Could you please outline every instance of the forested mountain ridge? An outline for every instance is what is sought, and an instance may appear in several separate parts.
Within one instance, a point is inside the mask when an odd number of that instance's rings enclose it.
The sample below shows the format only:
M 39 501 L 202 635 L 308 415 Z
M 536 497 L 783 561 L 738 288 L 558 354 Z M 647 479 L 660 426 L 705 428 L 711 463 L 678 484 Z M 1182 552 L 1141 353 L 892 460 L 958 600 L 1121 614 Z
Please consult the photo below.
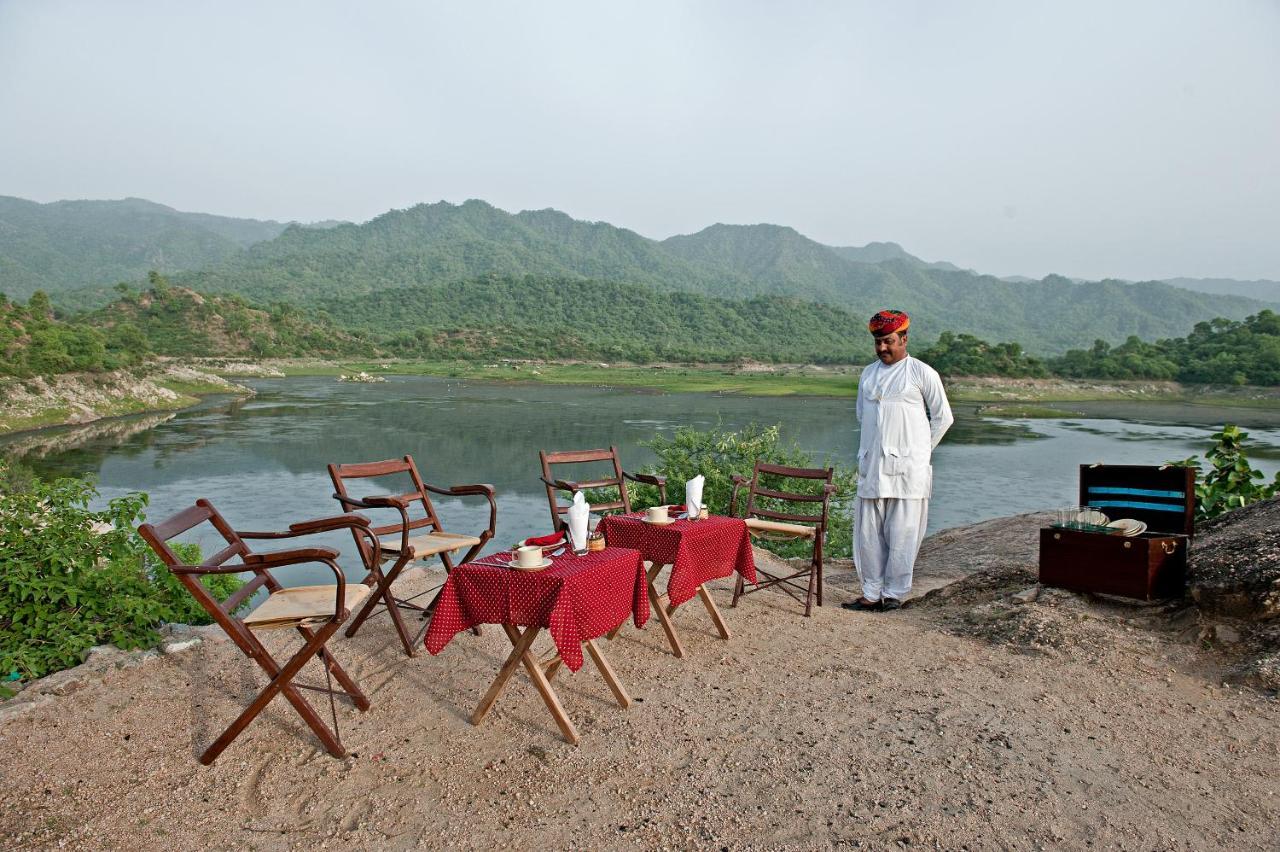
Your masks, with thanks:
M 867 336 L 857 333 L 860 320 L 842 309 L 789 297 L 765 296 L 748 299 L 724 299 L 693 293 L 670 293 L 632 284 L 571 278 L 493 276 L 452 283 L 382 291 L 361 297 L 325 300 L 318 307 L 357 333 L 376 340 L 390 353 L 420 357 L 501 357 L 580 358 L 641 363 L 656 361 L 731 361 L 743 359 L 780 362 L 851 363 L 871 357 Z
M 1262 279 L 1252 280 L 1244 280 L 1220 278 L 1173 278 L 1163 282 L 1181 288 L 1204 293 L 1240 296 L 1273 303 L 1280 303 L 1280 281 Z
M 0 196 L 0 291 L 13 298 L 26 298 L 38 289 L 55 296 L 61 291 L 143 279 L 149 271 L 170 272 L 208 267 L 228 260 L 253 243 L 272 239 L 286 228 L 282 223 L 184 212 L 141 199 L 61 201 L 43 204 L 9 196 Z
M 458 205 L 439 203 L 390 212 L 361 225 L 343 225 L 325 230 L 290 227 L 277 239 L 259 244 L 218 267 L 176 277 L 175 282 L 203 291 L 233 291 L 259 302 L 284 301 L 306 304 L 408 287 L 434 287 L 493 275 L 621 282 L 655 289 L 739 298 L 773 294 L 841 307 L 861 317 L 890 304 L 912 312 L 921 339 L 932 340 L 945 330 L 986 336 L 995 324 L 1032 351 L 1055 354 L 1100 338 L 1118 342 L 1134 334 L 1150 339 L 1183 335 L 1197 322 L 1221 316 L 1240 320 L 1267 305 L 1238 297 L 1211 297 L 1153 282 L 1134 284 L 1116 281 L 1077 283 L 1057 275 L 1032 283 L 1016 283 L 965 271 L 925 266 L 916 258 L 893 258 L 874 264 L 857 262 L 786 227 L 719 225 L 659 242 L 602 222 L 583 222 L 551 209 L 510 214 L 477 200 Z M 343 324 L 342 306 L 334 305 L 334 319 Z M 448 299 L 447 286 L 437 294 Z
M 277 239 L 254 246 L 244 255 L 218 267 L 181 277 L 182 284 L 203 290 L 237 291 L 260 301 L 305 302 L 397 288 L 439 284 L 490 275 L 575 276 L 586 279 L 624 281 L 664 289 L 684 289 L 718 294 L 747 284 L 728 272 L 704 269 L 665 252 L 657 242 L 612 225 L 577 221 L 558 211 L 544 210 L 510 214 L 475 199 L 458 206 L 443 202 L 390 211 L 362 225 L 341 225 L 323 230 L 290 226 Z
M 442 316 L 453 315 L 450 286 L 491 276 L 621 283 L 661 291 L 744 299 L 771 294 L 842 308 L 860 319 L 885 305 L 910 310 L 919 341 L 928 343 L 944 331 L 1016 339 L 1032 352 L 1054 354 L 1102 339 L 1117 343 L 1133 335 L 1151 340 L 1187 334 L 1195 323 L 1219 317 L 1240 320 L 1268 305 L 1239 297 L 1209 296 L 1155 282 L 1077 282 L 1055 275 L 1039 281 L 1011 281 L 922 261 L 891 242 L 833 249 L 784 226 L 716 224 L 699 232 L 657 241 L 607 223 L 580 221 L 554 209 L 508 213 L 481 201 L 427 204 L 388 212 L 363 224 L 325 223 L 329 228 L 190 215 L 144 201 L 34 203 L 1 198 L 0 215 L 0 291 L 19 298 L 31 288 L 33 268 L 64 282 L 83 281 L 89 271 L 135 281 L 145 275 L 130 268 L 188 268 L 170 276 L 174 283 L 203 292 L 237 293 L 256 304 L 330 305 L 339 326 L 359 313 L 351 298 L 405 288 L 431 288 Z M 51 292 L 54 302 L 77 310 L 106 304 L 115 294 L 101 282 L 94 291 Z M 75 219 L 75 227 L 19 228 L 22 218 Z M 521 304 L 519 295 L 492 294 L 495 308 Z M 86 236 L 83 223 L 116 216 Z M 189 267 L 200 257 L 213 258 L 196 270 Z M 275 238 L 253 241 L 279 228 Z

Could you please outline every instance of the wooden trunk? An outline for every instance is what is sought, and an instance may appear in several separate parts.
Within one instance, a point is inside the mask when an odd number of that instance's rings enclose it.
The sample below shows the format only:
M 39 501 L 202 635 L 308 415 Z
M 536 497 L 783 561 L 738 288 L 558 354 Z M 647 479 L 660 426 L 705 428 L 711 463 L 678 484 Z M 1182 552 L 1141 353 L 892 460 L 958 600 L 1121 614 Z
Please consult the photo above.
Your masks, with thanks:
M 1147 600 L 1154 598 L 1179 597 L 1183 594 L 1194 511 L 1194 471 L 1188 468 L 1096 464 L 1080 466 L 1080 504 L 1096 507 L 1113 519 L 1132 518 L 1149 524 L 1146 533 L 1132 537 L 1051 527 L 1040 530 L 1039 582 L 1078 591 L 1105 593 Z

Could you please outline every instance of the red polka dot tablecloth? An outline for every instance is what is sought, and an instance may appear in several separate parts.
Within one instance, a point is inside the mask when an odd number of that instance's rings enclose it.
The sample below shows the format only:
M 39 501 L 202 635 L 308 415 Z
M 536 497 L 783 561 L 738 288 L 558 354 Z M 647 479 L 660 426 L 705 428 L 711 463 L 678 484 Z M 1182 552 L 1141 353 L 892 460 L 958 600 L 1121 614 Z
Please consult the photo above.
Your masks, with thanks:
M 643 512 L 629 515 L 609 515 L 602 518 L 598 526 L 610 548 L 614 546 L 637 549 L 643 558 L 657 565 L 673 565 L 666 590 L 671 604 L 677 606 L 691 599 L 702 584 L 710 580 L 729 576 L 735 571 L 753 585 L 757 580 L 749 533 L 743 519 L 719 516 L 693 521 L 682 519 L 666 525 L 651 524 L 643 520 Z
M 569 553 L 555 558 L 552 566 L 540 572 L 517 571 L 506 564 L 514 555 L 505 551 L 459 566 L 450 572 L 437 602 L 425 640 L 426 649 L 433 655 L 438 654 L 456 634 L 479 624 L 511 624 L 547 628 L 566 666 L 577 672 L 583 664 L 582 642 L 608 633 L 631 615 L 637 628 L 644 626 L 650 614 L 643 563 L 638 550 L 611 547 L 579 556 Z

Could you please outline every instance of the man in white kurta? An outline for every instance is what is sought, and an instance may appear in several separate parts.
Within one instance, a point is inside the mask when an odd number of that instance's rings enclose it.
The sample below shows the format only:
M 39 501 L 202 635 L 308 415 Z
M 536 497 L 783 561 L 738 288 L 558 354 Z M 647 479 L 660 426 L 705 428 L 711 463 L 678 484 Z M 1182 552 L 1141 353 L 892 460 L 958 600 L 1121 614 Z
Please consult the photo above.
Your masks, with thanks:
M 906 353 L 908 317 L 901 311 L 882 311 L 872 318 L 870 329 L 875 337 L 877 361 L 864 368 L 858 385 L 856 411 L 861 430 L 858 458 L 858 495 L 855 520 L 855 559 L 862 585 L 863 597 L 846 608 L 868 610 L 898 608 L 911 589 L 914 563 L 927 526 L 928 503 L 932 484 L 931 454 L 954 421 L 938 372 Z

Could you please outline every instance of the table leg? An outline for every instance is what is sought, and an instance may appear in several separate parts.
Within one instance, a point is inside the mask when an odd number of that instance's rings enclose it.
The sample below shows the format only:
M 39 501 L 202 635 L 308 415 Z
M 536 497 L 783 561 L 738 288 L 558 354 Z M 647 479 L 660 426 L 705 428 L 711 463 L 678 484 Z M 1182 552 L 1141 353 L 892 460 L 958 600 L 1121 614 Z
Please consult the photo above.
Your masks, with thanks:
M 566 741 L 575 745 L 579 743 L 579 735 L 546 677 L 539 662 L 529 650 L 532 639 L 524 647 L 521 658 L 529 675 Z M 522 636 L 517 627 L 504 623 L 503 628 L 513 643 L 522 642 L 528 635 L 540 633 L 541 627 L 529 627 Z
M 698 587 L 698 594 L 706 608 L 722 639 L 727 640 L 731 638 L 731 634 L 720 613 L 710 593 L 706 588 L 705 584 Z
M 492 707 L 532 645 L 534 639 L 539 631 L 539 628 L 530 628 L 522 635 L 508 627 L 508 633 L 514 648 L 499 671 L 497 676 L 469 719 L 473 725 L 479 725 Z
M 684 651 L 677 632 L 667 610 L 666 603 L 666 596 L 659 594 L 654 584 L 655 579 L 663 566 L 654 565 L 647 574 L 647 586 L 649 599 L 672 648 L 673 655 L 678 658 L 683 658 Z
M 548 680 L 552 680 L 562 665 L 563 661 L 559 654 L 557 654 L 547 660 L 539 661 L 543 667 L 545 675 Z
M 622 709 L 627 709 L 631 703 L 631 699 L 623 686 L 618 680 L 609 662 L 602 652 L 598 649 L 593 640 L 587 640 L 584 644 L 599 671 L 613 693 L 617 702 Z

